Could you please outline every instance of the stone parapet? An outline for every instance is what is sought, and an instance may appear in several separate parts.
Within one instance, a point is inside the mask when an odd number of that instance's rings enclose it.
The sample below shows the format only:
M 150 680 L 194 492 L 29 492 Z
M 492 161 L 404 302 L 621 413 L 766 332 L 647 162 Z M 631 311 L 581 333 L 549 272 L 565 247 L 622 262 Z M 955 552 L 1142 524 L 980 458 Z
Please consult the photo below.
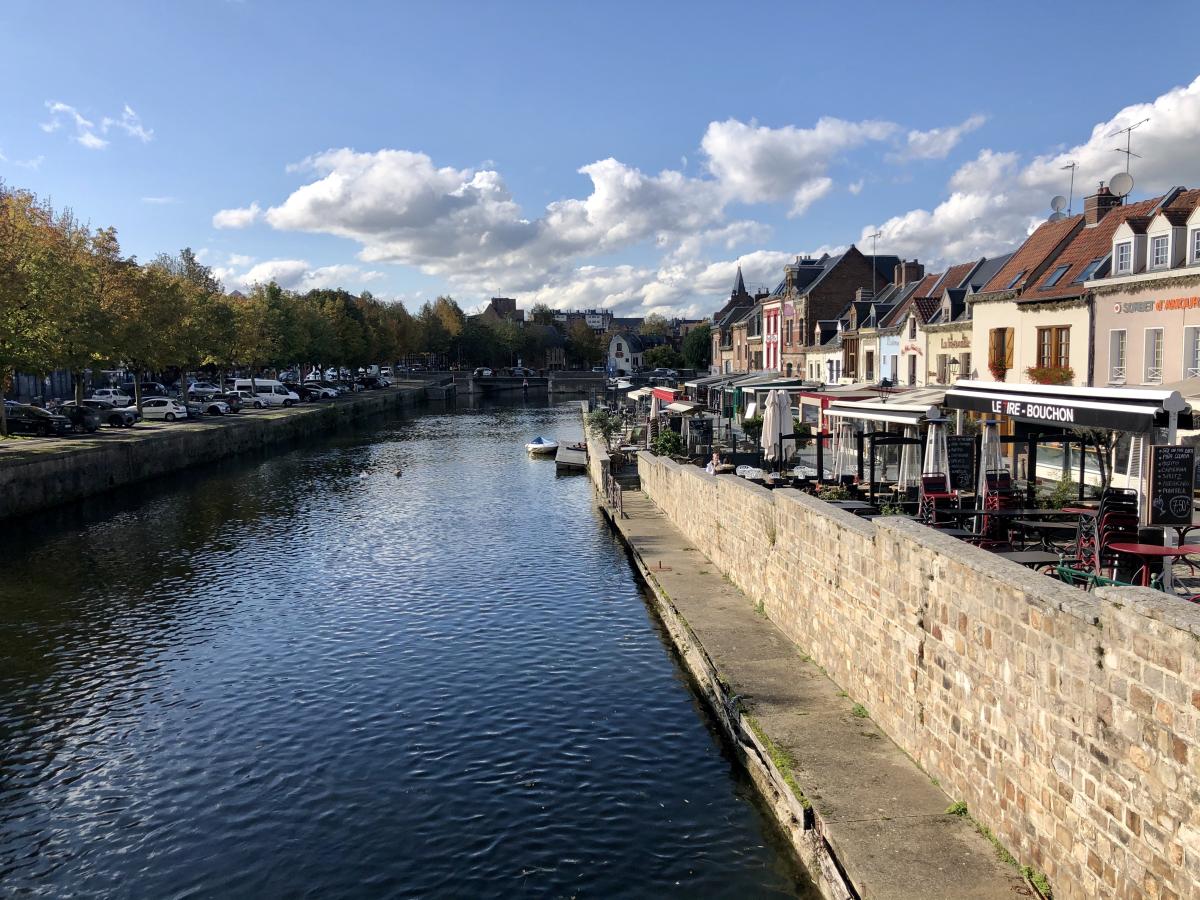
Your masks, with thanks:
M 1157 592 L 1123 587 L 1085 593 L 907 519 L 863 520 L 795 490 L 768 490 L 732 476 L 717 476 L 643 453 L 638 462 L 642 488 L 676 526 L 803 651 L 823 668 L 952 797 L 957 798 L 1022 863 L 1046 874 L 1058 898 L 1141 897 L 1200 898 L 1200 608 Z

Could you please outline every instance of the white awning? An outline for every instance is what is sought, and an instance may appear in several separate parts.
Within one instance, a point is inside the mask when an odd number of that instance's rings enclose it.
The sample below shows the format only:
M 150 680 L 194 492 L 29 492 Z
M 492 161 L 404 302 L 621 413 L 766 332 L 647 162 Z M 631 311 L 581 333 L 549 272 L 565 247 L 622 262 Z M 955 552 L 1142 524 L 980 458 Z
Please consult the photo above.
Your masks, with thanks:
M 699 404 L 683 401 L 675 401 L 668 404 L 665 408 L 667 411 L 682 414 L 697 412 L 701 409 Z
M 915 425 L 925 419 L 940 417 L 940 409 L 935 405 L 883 402 L 873 399 L 854 401 L 832 401 L 824 411 L 825 416 L 863 421 L 911 425 Z
M 639 400 L 645 397 L 651 396 L 653 392 L 652 389 L 643 387 L 630 391 L 626 395 L 627 397 L 634 400 Z

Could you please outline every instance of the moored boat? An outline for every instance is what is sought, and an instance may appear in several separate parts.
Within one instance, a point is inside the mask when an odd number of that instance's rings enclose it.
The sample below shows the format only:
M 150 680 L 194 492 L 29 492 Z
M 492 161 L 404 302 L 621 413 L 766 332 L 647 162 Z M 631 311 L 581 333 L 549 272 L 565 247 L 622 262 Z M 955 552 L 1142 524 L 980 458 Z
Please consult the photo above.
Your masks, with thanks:
M 526 451 L 533 455 L 545 455 L 554 453 L 558 449 L 558 445 L 557 441 L 544 438 L 539 436 L 525 445 Z

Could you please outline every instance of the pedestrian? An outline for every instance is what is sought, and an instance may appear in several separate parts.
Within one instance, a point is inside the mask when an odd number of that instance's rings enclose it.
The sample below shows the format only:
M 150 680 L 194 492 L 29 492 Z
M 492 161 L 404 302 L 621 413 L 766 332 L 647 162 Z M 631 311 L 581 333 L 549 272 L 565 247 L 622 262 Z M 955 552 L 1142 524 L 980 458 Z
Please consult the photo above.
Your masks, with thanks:
M 715 475 L 717 468 L 721 465 L 719 453 L 714 451 L 706 467 L 706 472 L 711 475 Z

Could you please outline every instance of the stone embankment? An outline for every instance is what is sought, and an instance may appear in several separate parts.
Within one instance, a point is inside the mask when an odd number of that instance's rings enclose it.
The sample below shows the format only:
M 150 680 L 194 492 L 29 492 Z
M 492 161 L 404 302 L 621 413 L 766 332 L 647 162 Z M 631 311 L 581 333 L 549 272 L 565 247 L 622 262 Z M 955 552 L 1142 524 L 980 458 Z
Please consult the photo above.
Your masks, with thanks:
M 385 389 L 287 409 L 249 410 L 230 416 L 185 422 L 143 422 L 131 429 L 104 428 L 95 435 L 72 438 L 16 439 L 0 443 L 0 519 L 27 514 L 82 499 L 127 485 L 209 462 L 330 431 L 347 423 L 425 402 L 425 382 L 404 382 Z
M 638 461 L 643 494 L 625 494 L 626 519 L 616 521 L 651 584 L 675 641 L 826 896 L 962 898 L 1028 894 L 1049 884 L 1056 898 L 1135 897 L 1200 898 L 1200 608 L 1150 590 L 1125 588 L 1085 593 L 905 519 L 862 520 L 794 490 L 774 490 L 645 454 Z M 1000 857 L 1012 863 L 995 872 L 983 865 Z M 1031 880 L 1013 885 L 1019 864 Z

